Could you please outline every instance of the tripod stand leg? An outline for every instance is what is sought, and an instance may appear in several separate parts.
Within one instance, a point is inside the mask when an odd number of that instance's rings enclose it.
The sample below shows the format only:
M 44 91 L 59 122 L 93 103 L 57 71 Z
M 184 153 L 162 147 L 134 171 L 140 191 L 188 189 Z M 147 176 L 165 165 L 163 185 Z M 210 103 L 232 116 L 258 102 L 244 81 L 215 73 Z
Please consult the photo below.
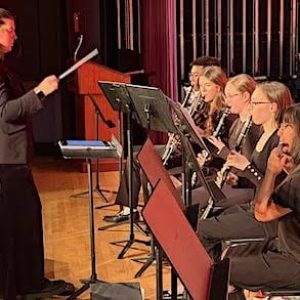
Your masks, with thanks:
M 151 254 L 148 258 L 144 264 L 135 275 L 134 278 L 138 278 L 142 276 L 142 275 L 151 265 L 155 260 L 155 258 L 154 254 Z
M 155 250 L 156 252 L 154 239 L 152 233 L 151 235 L 151 241 L 150 239 L 151 247 L 151 251 L 150 255 L 147 259 L 143 266 L 140 269 L 135 275 L 135 278 L 137 278 L 141 276 L 155 260 L 156 259 L 156 255 Z
M 99 231 L 102 231 L 112 228 L 125 224 L 127 224 L 130 222 L 127 220 L 122 222 L 110 224 L 105 226 L 101 227 L 98 228 Z
M 120 259 L 122 259 L 127 252 L 133 244 L 134 243 L 134 239 L 129 239 L 126 244 L 122 250 L 119 254 L 117 258 Z

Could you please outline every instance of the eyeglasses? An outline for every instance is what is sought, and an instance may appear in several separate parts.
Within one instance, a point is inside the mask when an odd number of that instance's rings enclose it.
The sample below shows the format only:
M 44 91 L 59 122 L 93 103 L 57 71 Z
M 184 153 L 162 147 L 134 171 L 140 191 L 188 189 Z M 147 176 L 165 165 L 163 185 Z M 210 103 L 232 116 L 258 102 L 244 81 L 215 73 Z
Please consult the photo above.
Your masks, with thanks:
M 265 102 L 261 101 L 257 101 L 257 102 L 252 101 L 249 103 L 253 106 L 255 106 L 263 104 L 271 104 L 271 102 L 269 102 L 263 101 Z
M 238 95 L 243 94 L 241 93 L 236 93 L 234 94 L 229 95 L 225 95 L 224 94 L 225 98 L 230 99 L 228 98 L 233 98 Z
M 285 129 L 289 127 L 291 127 L 292 129 L 293 125 L 294 124 L 288 123 L 281 123 L 279 127 L 281 129 Z
M 189 73 L 189 77 L 198 77 L 201 75 L 198 73 Z

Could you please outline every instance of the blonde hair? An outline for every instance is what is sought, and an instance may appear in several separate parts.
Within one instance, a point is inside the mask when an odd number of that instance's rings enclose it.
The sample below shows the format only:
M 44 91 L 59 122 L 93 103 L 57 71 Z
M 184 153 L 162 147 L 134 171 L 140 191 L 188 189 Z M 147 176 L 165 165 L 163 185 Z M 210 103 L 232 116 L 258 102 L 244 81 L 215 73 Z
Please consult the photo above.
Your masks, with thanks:
M 250 95 L 251 96 L 255 89 L 257 84 L 253 77 L 247 74 L 240 74 L 230 78 L 229 79 L 227 83 L 233 85 L 240 93 L 248 92 Z
M 205 123 L 205 130 L 208 135 L 212 134 L 215 128 L 218 115 L 221 110 L 225 108 L 224 89 L 226 84 L 228 80 L 227 76 L 223 70 L 219 67 L 215 66 L 204 67 L 201 77 L 204 77 L 220 87 L 219 91 L 213 100 L 209 103 L 208 116 L 208 117 Z
M 280 82 L 275 81 L 271 81 L 269 82 L 264 82 L 257 85 L 257 88 L 261 90 L 266 97 L 268 98 L 269 102 L 278 104 L 277 105 L 277 112 L 275 116 L 275 120 L 279 123 L 282 121 L 282 117 L 285 110 L 287 108 L 293 104 L 293 99 L 291 95 L 290 91 L 287 86 Z

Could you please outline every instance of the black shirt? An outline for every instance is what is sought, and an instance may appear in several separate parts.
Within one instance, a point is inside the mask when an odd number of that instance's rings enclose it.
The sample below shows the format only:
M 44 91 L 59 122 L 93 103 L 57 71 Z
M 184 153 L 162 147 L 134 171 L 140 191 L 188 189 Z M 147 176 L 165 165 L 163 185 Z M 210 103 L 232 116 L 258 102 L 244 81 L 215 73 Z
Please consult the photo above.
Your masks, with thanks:
M 300 166 L 298 166 L 281 184 L 277 186 L 272 196 L 274 203 L 278 204 L 283 207 L 289 208 L 293 211 L 280 219 L 278 224 L 278 228 L 279 248 L 281 252 L 291 255 L 300 263 Z

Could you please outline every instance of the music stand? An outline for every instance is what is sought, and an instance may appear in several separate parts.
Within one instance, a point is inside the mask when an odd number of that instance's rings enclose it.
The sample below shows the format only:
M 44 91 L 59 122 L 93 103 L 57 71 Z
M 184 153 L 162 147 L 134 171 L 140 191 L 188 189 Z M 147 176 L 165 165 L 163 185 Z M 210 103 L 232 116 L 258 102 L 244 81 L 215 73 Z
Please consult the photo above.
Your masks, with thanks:
M 153 192 L 148 202 L 142 212 L 145 221 L 151 230 L 156 239 L 172 264 L 185 288 L 193 300 L 227 300 L 227 295 L 228 274 L 229 266 L 229 258 L 214 264 L 209 256 L 187 220 L 181 208 L 173 194 L 162 180 L 160 180 Z
M 137 122 L 144 128 L 148 130 L 153 130 L 163 132 L 177 132 L 177 129 L 174 124 L 173 119 L 170 113 L 170 106 L 164 93 L 158 88 L 146 86 L 142 86 L 129 84 L 126 84 L 126 87 L 133 105 L 136 115 Z
M 101 157 L 117 157 L 121 154 L 118 153 L 116 148 L 113 152 L 111 147 L 108 143 L 100 141 L 60 141 L 58 143 L 63 155 L 67 159 L 86 159 L 87 165 L 88 182 L 89 196 L 89 210 L 90 232 L 90 247 L 91 269 L 91 275 L 89 279 L 83 284 L 83 286 L 76 291 L 69 297 L 66 299 L 71 300 L 75 299 L 89 288 L 96 289 L 101 282 L 98 280 L 96 270 L 95 242 L 94 217 L 94 204 L 93 191 L 92 168 L 92 164 L 91 160 Z
M 191 205 L 191 183 L 192 175 L 195 171 L 200 178 L 201 182 L 207 190 L 212 196 L 214 198 L 216 197 L 215 192 L 219 200 L 224 199 L 223 193 L 217 188 L 212 189 L 213 182 L 209 183 L 205 180 L 205 177 L 197 161 L 196 156 L 192 147 L 190 141 L 191 140 L 198 145 L 203 149 L 207 151 L 208 155 L 212 155 L 211 150 L 211 144 L 208 140 L 201 136 L 197 130 L 197 127 L 185 109 L 181 107 L 169 98 L 169 102 L 181 123 L 178 127 L 178 132 L 181 137 L 181 143 L 183 147 L 183 155 L 184 177 L 183 183 L 184 197 L 185 206 L 188 207 Z
M 133 192 L 132 167 L 133 156 L 132 133 L 132 120 L 133 116 L 138 120 L 138 116 L 135 111 L 132 104 L 131 98 L 126 88 L 126 84 L 120 83 L 100 81 L 99 80 L 98 84 L 102 90 L 114 110 L 121 111 L 125 113 L 127 117 L 127 127 L 126 134 L 127 138 L 128 156 L 128 193 L 130 213 L 130 232 L 128 240 L 113 242 L 116 244 L 126 242 L 125 246 L 119 254 L 118 259 L 123 258 L 126 253 L 133 244 L 135 242 L 143 243 L 144 244 L 148 244 L 148 241 L 139 240 L 135 238 L 134 229 L 135 222 L 133 213 L 133 209 L 132 205 L 133 201 Z
M 164 132 L 176 132 L 177 130 L 173 122 L 173 120 L 170 114 L 170 108 L 167 101 L 165 96 L 160 89 L 152 87 L 127 84 L 125 84 L 129 96 L 133 111 L 135 112 L 134 116 L 140 125 L 148 130 L 154 130 Z M 126 253 L 134 242 L 134 235 L 130 234 L 129 239 L 121 252 L 117 258 L 122 258 Z M 129 198 L 129 203 L 131 220 L 131 224 L 133 224 L 133 219 L 132 194 Z

